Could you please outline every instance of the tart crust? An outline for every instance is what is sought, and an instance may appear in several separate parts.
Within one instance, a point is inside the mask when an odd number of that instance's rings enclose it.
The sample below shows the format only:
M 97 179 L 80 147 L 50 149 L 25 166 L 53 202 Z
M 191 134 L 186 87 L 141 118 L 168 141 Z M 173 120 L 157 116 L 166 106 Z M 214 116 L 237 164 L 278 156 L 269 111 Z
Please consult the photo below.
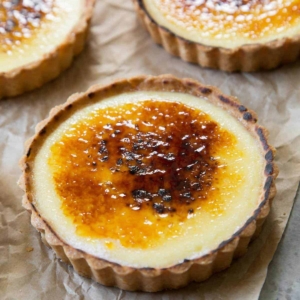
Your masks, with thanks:
M 146 29 L 150 34 L 155 43 L 162 45 L 165 50 L 169 53 L 180 58 L 185 61 L 198 64 L 203 67 L 218 69 L 229 72 L 241 71 L 244 72 L 252 72 L 262 70 L 268 70 L 276 68 L 282 65 L 296 61 L 300 55 L 300 34 L 287 38 L 278 39 L 261 44 L 257 43 L 244 45 L 230 49 L 226 48 L 205 45 L 187 40 L 175 34 L 166 28 L 161 26 L 150 16 L 145 7 L 142 0 L 133 0 L 134 6 L 140 20 Z
M 7 72 L 0 72 L 0 98 L 11 97 L 16 96 L 35 89 L 54 79 L 70 66 L 75 56 L 79 55 L 83 50 L 87 38 L 88 30 L 95 2 L 95 0 L 85 0 L 84 9 L 79 20 L 71 32 L 66 37 L 63 43 L 50 52 L 45 54 L 38 60 Z
M 27 141 L 25 154 L 20 161 L 20 165 L 23 172 L 19 182 L 20 187 L 24 190 L 23 205 L 31 214 L 31 223 L 41 234 L 44 243 L 53 249 L 59 258 L 66 262 L 71 264 L 80 275 L 91 278 L 100 283 L 107 286 L 115 286 L 125 290 L 154 292 L 166 289 L 175 289 L 184 286 L 193 281 L 199 282 L 207 279 L 214 273 L 226 269 L 231 264 L 233 259 L 242 256 L 247 250 L 249 242 L 258 235 L 269 212 L 272 200 L 276 194 L 275 181 L 278 171 L 274 163 L 274 150 L 268 143 L 267 138 L 268 134 L 265 128 L 258 125 L 255 113 L 249 110 L 238 102 L 236 98 L 224 95 L 216 87 L 206 86 L 191 79 L 179 79 L 170 75 L 154 76 L 141 76 L 117 81 L 109 85 L 103 86 L 97 85 L 92 87 L 86 92 L 72 95 L 65 104 L 56 107 L 51 110 L 49 117 L 37 125 L 35 135 Z M 68 118 L 69 113 L 80 108 L 88 102 L 93 104 L 94 98 L 102 99 L 130 91 L 168 91 L 186 93 L 197 97 L 204 97 L 210 102 L 219 107 L 223 108 L 240 121 L 262 147 L 265 156 L 264 171 L 264 178 L 262 195 L 257 208 L 241 229 L 232 235 L 230 239 L 224 241 L 207 255 L 178 264 L 168 268 L 137 268 L 124 266 L 90 255 L 63 242 L 38 212 L 33 203 L 33 194 L 31 180 L 31 173 L 34 157 L 41 145 L 44 135 L 52 132 L 60 122 Z

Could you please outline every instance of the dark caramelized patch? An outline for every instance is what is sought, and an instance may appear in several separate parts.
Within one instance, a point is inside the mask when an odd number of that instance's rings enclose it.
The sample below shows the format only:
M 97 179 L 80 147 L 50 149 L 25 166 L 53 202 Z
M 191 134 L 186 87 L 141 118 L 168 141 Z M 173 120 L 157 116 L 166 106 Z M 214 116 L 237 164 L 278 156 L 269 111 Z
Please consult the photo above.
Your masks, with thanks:
M 54 0 L 4 0 L 0 2 L 0 52 L 6 52 L 11 50 L 15 45 L 19 45 L 22 41 L 22 40 L 31 38 L 36 30 L 40 27 L 41 23 L 46 16 L 48 14 L 52 13 Z
M 211 93 L 213 91 L 211 89 L 204 87 L 200 87 L 199 89 L 203 94 L 207 95 Z
M 218 181 L 222 179 L 224 168 L 215 156 L 221 151 L 236 144 L 235 138 L 228 132 L 223 130 L 204 113 L 179 103 L 148 100 L 134 104 L 124 104 L 114 108 L 100 109 L 92 113 L 90 118 L 76 124 L 51 148 L 52 156 L 48 161 L 52 168 L 57 192 L 62 200 L 62 207 L 65 215 L 71 217 L 81 235 L 119 239 L 124 246 L 145 248 L 153 245 L 161 238 L 167 238 L 180 232 L 180 224 L 190 218 L 205 205 L 216 213 L 221 210 L 222 204 L 211 200 L 217 198 L 218 193 L 217 189 Z
M 238 108 L 240 112 L 244 112 L 248 110 L 247 109 L 245 106 L 242 105 L 241 104 Z
M 252 114 L 248 112 L 245 112 L 243 115 L 243 119 L 247 121 L 251 121 L 253 117 L 252 118 Z
M 266 153 L 265 158 L 267 161 L 272 161 L 274 158 L 273 152 L 274 151 L 270 150 Z

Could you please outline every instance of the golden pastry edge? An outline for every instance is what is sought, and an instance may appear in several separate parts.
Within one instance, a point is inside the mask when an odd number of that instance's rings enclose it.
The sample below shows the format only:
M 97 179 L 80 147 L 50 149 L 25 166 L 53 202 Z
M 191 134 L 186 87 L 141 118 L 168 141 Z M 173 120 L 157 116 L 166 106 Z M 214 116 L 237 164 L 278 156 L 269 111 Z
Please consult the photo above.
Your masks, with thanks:
M 276 193 L 275 180 L 279 172 L 274 162 L 275 150 L 268 144 L 267 139 L 268 134 L 267 130 L 257 124 L 256 114 L 239 103 L 235 97 L 223 95 L 217 88 L 203 85 L 192 79 L 179 79 L 170 75 L 163 75 L 159 76 L 141 76 L 119 80 L 105 86 L 97 85 L 90 88 L 87 92 L 74 94 L 63 104 L 52 109 L 48 118 L 39 123 L 36 127 L 36 134 L 26 142 L 26 153 L 19 162 L 22 170 L 22 175 L 19 181 L 19 185 L 25 193 L 22 201 L 23 207 L 31 213 L 31 223 L 41 234 L 43 242 L 54 250 L 57 256 L 65 262 L 70 263 L 80 275 L 90 278 L 106 286 L 115 286 L 125 290 L 154 292 L 166 289 L 176 289 L 184 286 L 193 281 L 199 282 L 208 279 L 213 273 L 221 271 L 229 267 L 233 259 L 241 256 L 246 253 L 249 242 L 259 234 L 263 224 L 270 211 L 272 201 Z M 221 243 L 218 248 L 213 250 L 205 256 L 178 264 L 168 268 L 136 268 L 124 266 L 90 255 L 63 242 L 40 215 L 32 203 L 32 194 L 27 185 L 30 179 L 30 166 L 27 160 L 29 156 L 33 155 L 39 146 L 37 139 L 50 129 L 49 126 L 59 122 L 62 114 L 72 109 L 86 100 L 93 102 L 96 93 L 103 98 L 125 92 L 138 90 L 153 90 L 182 92 L 204 97 L 214 104 L 220 107 L 226 107 L 228 112 L 237 118 L 252 134 L 257 135 L 257 139 L 262 143 L 265 154 L 265 173 L 264 192 L 260 204 L 252 216 L 247 221 L 243 227 L 239 230 L 228 240 Z

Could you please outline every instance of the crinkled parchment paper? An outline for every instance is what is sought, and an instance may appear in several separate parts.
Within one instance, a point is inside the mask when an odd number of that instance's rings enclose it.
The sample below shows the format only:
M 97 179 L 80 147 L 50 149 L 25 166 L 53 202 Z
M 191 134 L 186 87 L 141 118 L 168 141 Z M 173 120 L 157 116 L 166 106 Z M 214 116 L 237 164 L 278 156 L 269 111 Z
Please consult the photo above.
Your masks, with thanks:
M 17 98 L 0 101 L 0 275 L 0 299 L 163 299 L 257 299 L 266 276 L 268 264 L 272 258 L 287 222 L 292 206 L 300 176 L 300 62 L 269 72 L 250 74 L 232 74 L 200 68 L 199 66 L 186 63 L 177 58 L 171 56 L 153 42 L 138 22 L 131 1 L 103 0 L 97 2 L 88 44 L 85 50 L 75 61 L 71 68 L 54 81 L 40 89 Z M 198 284 L 194 283 L 177 291 L 167 291 L 154 294 L 125 292 L 115 288 L 108 288 L 77 275 L 70 266 L 60 262 L 48 248 L 42 244 L 39 234 L 30 224 L 29 215 L 21 206 L 22 191 L 18 188 L 16 183 L 20 175 L 18 162 L 23 152 L 23 146 L 26 139 L 33 135 L 35 125 L 47 116 L 49 111 L 53 106 L 63 103 L 71 93 L 84 91 L 94 83 L 108 83 L 114 79 L 142 74 L 157 74 L 170 73 L 180 77 L 191 77 L 208 84 L 217 86 L 225 93 L 237 96 L 244 104 L 258 113 L 260 123 L 270 130 L 270 143 L 277 148 L 277 163 L 281 171 L 277 182 L 278 192 L 271 213 L 259 238 L 252 243 L 246 256 L 236 261 L 231 268 L 214 276 L 206 282 Z

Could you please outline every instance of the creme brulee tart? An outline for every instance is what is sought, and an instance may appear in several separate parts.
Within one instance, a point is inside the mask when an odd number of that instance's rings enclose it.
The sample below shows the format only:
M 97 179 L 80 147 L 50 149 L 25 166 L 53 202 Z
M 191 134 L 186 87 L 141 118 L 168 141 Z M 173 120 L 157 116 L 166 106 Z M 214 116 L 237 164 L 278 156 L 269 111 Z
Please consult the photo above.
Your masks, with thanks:
M 25 192 L 23 206 L 32 213 L 32 223 L 42 235 L 44 242 L 51 247 L 61 259 L 72 264 L 78 273 L 94 279 L 102 284 L 128 290 L 156 291 L 181 287 L 192 281 L 203 281 L 213 273 L 227 268 L 234 258 L 244 254 L 252 237 L 258 234 L 269 211 L 271 202 L 275 194 L 274 180 L 278 174 L 273 162 L 273 148 L 268 144 L 266 130 L 257 124 L 256 115 L 232 97 L 225 96 L 216 88 L 203 85 L 191 79 L 178 79 L 168 74 L 156 77 L 142 76 L 118 81 L 106 86 L 94 86 L 86 92 L 71 96 L 66 103 L 53 109 L 49 117 L 37 126 L 35 136 L 28 142 L 26 154 L 21 161 L 23 173 L 20 183 Z
M 135 7 L 140 18 L 156 43 L 161 44 L 168 52 L 189 62 L 197 63 L 204 67 L 215 68 L 227 71 L 255 71 L 263 69 L 272 69 L 282 64 L 294 61 L 300 56 L 300 0 L 270 0 L 262 1 L 256 0 L 250 1 L 226 0 L 222 1 L 214 0 L 134 0 Z
M 32 90 L 55 78 L 70 65 L 75 55 L 77 55 L 82 51 L 86 39 L 88 26 L 91 18 L 94 0 L 0 0 L 0 98 L 19 95 L 24 92 Z

